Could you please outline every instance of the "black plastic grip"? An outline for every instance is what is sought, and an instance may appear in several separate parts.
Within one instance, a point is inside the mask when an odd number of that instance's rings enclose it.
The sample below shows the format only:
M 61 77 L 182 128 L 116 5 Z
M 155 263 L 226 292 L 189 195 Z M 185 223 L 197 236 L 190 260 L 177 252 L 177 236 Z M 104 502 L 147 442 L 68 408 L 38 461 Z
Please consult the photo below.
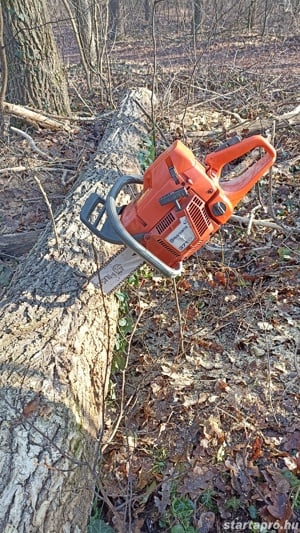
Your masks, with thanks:
M 93 233 L 97 236 L 102 239 L 102 235 L 101 230 L 97 229 L 99 224 L 106 211 L 105 204 L 105 200 L 96 193 L 92 193 L 87 199 L 84 204 L 81 210 L 80 215 L 80 219 L 90 230 Z M 93 223 L 91 220 L 91 217 L 95 210 L 99 204 L 103 205 Z

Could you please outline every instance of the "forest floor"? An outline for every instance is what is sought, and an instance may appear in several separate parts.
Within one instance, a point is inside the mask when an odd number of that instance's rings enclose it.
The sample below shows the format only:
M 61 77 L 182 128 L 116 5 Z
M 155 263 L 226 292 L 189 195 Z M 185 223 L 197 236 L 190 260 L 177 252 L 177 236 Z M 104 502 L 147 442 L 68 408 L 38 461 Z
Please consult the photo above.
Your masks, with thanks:
M 102 492 L 93 513 L 89 531 L 201 533 L 243 530 L 247 532 L 300 531 L 299 320 L 299 179 L 300 175 L 299 124 L 278 121 L 278 117 L 299 107 L 299 39 L 257 39 L 241 36 L 203 46 L 195 60 L 180 43 L 160 43 L 155 80 L 143 40 L 117 43 L 112 53 L 111 71 L 115 97 L 130 86 L 143 85 L 154 88 L 161 100 L 157 113 L 157 153 L 178 137 L 189 145 L 200 159 L 238 131 L 242 137 L 254 132 L 271 136 L 278 154 L 274 168 L 241 203 L 235 213 L 248 219 L 246 224 L 231 220 L 197 255 L 186 262 L 183 275 L 175 283 L 162 279 L 145 266 L 115 293 L 120 305 L 120 322 L 108 397 L 101 469 Z M 1 231 L 0 236 L 0 291 L 9 283 L 16 267 L 49 220 L 49 207 L 45 201 L 45 192 L 54 212 L 61 203 L 94 152 L 113 110 L 99 103 L 100 88 L 96 86 L 91 96 L 77 64 L 70 64 L 69 73 L 73 112 L 88 119 L 76 123 L 76 131 L 67 133 L 25 128 L 36 145 L 15 133 L 0 140 Z M 151 160 L 152 142 L 144 138 L 140 148 L 141 163 L 145 166 Z M 272 122 L 268 132 L 262 127 L 265 118 Z M 36 153 L 34 146 L 46 154 Z

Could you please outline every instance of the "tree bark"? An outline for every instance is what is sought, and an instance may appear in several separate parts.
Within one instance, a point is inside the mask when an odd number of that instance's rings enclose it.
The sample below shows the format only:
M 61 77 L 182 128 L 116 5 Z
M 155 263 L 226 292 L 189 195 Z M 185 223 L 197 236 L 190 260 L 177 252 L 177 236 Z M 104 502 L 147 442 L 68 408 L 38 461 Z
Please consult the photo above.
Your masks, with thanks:
M 66 82 L 61 61 L 58 52 L 49 20 L 45 0 L 33 0 L 29 1 L 19 0 L 2 0 L 2 4 L 4 24 L 4 38 L 8 67 L 8 74 L 7 99 L 14 103 L 30 106 L 44 111 L 61 115 L 70 115 L 70 108 Z
M 150 0 L 144 0 L 144 17 L 146 22 L 148 23 L 150 20 L 151 15 Z
M 66 200 L 56 219 L 56 229 L 59 239 L 59 250 L 56 246 L 50 226 L 43 234 L 15 275 L 3 298 L 0 314 L 0 472 L 0 530 L 5 532 L 48 533 L 86 532 L 94 488 L 104 416 L 104 401 L 108 380 L 118 309 L 113 296 L 105 296 L 88 281 L 96 269 L 94 247 L 98 247 L 98 263 L 112 254 L 116 247 L 93 238 L 79 219 L 80 210 L 88 195 L 96 190 L 103 196 L 120 173 L 139 173 L 137 154 L 140 138 L 147 133 L 147 120 L 136 100 L 150 113 L 150 93 L 145 89 L 133 91 L 122 100 L 119 110 L 99 145 L 96 156 Z
M 83 50 L 88 63 L 91 66 L 95 69 L 97 65 L 97 46 L 96 39 L 95 22 L 94 3 L 92 3 L 88 0 L 70 0 L 74 10 L 75 14 L 76 23 L 80 40 L 80 44 Z
M 124 20 L 122 14 L 122 5 L 121 0 L 109 0 L 109 21 L 110 31 L 111 35 L 110 36 L 113 40 L 122 38 L 124 34 Z
M 194 12 L 193 13 L 193 22 L 192 20 L 193 28 L 193 35 L 196 40 L 197 38 L 201 28 L 202 18 L 202 13 L 203 9 L 202 0 L 194 0 L 193 4 L 193 8 Z
M 98 37 L 96 27 L 97 26 L 96 21 L 95 4 L 88 1 L 90 0 L 62 0 L 66 10 L 70 18 L 71 23 L 78 46 L 82 65 L 85 72 L 87 83 L 90 91 L 92 87 L 92 72 L 96 70 L 97 64 L 97 56 L 98 52 L 97 47 L 97 43 Z
M 248 31 L 253 30 L 255 24 L 257 9 L 257 0 L 250 0 L 250 2 L 248 10 Z

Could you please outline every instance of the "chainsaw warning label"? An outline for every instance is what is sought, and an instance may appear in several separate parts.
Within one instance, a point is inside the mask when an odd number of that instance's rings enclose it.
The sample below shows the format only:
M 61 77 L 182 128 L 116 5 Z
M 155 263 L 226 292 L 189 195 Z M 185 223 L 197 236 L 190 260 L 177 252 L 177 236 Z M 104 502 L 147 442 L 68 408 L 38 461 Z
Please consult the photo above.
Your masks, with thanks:
M 180 251 L 184 250 L 195 240 L 195 235 L 191 228 L 191 227 L 186 217 L 181 217 L 178 225 L 166 238 L 167 241 Z

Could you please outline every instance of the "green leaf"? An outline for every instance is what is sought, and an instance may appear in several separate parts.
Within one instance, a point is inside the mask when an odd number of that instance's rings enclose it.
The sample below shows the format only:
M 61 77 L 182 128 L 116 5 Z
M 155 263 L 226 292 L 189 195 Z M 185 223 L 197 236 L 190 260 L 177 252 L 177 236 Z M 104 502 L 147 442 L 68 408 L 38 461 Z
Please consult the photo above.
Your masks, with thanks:
M 88 533 L 115 533 L 114 529 L 112 528 L 108 525 L 101 519 L 95 519 L 89 524 L 88 529 Z
M 256 519 L 258 515 L 257 514 L 257 510 L 255 506 L 254 505 L 250 505 L 248 509 L 249 514 L 251 519 Z
M 214 499 L 214 497 L 218 494 L 212 489 L 206 489 L 202 494 L 200 499 L 201 503 L 205 506 L 207 510 L 212 510 L 213 512 L 216 508 L 216 505 Z
M 171 527 L 171 533 L 185 533 L 185 530 L 182 525 L 178 524 L 175 524 L 177 525 Z
M 281 259 L 286 260 L 292 259 L 291 254 L 291 250 L 288 248 L 283 247 L 279 247 L 277 251 L 278 255 Z
M 233 496 L 231 499 L 227 500 L 226 504 L 225 502 L 225 508 L 227 509 L 231 508 L 236 511 L 238 509 L 243 506 L 242 505 L 241 500 Z
M 292 489 L 293 488 L 300 488 L 300 479 L 299 479 L 290 471 L 288 470 L 284 471 L 286 470 L 282 471 L 282 474 L 289 483 Z

